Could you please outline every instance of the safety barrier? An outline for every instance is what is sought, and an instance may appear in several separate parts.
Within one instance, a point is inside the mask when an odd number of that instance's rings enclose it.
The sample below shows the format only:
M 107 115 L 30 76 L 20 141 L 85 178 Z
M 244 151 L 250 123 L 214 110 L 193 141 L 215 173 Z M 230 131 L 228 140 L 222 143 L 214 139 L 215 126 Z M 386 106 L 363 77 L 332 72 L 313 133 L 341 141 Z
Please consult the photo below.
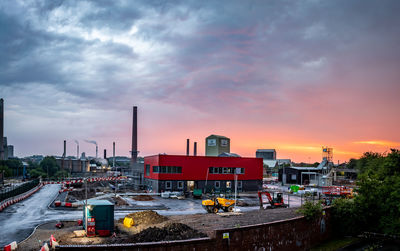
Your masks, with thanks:
M 0 212 L 4 210 L 7 207 L 25 199 L 29 197 L 40 189 L 43 185 L 41 184 L 34 189 L 16 198 L 10 198 L 5 201 L 1 202 L 0 205 Z
M 87 182 L 92 183 L 90 182 L 107 181 L 114 181 L 126 179 L 128 177 L 121 176 L 119 177 L 105 177 L 89 178 L 88 177 Z M 47 181 L 41 182 L 45 185 L 50 184 L 58 184 L 67 185 L 79 183 L 84 183 L 84 179 L 79 179 L 79 180 L 61 181 Z
M 7 251 L 11 251 L 16 250 L 18 246 L 17 245 L 16 241 L 14 241 L 9 244 L 3 247 L 5 248 L 2 250 Z
M 14 197 L 18 195 L 22 194 L 30 190 L 39 184 L 39 179 L 36 179 L 31 181 L 23 183 L 13 188 L 6 188 L 5 191 L 0 193 L 0 201 L 3 201 L 9 198 Z
M 60 245 L 58 244 L 60 243 L 58 243 L 53 235 L 51 235 L 49 241 L 46 241 L 41 248 L 40 251 L 49 251 L 50 247 L 53 250 L 55 250 L 55 247 Z

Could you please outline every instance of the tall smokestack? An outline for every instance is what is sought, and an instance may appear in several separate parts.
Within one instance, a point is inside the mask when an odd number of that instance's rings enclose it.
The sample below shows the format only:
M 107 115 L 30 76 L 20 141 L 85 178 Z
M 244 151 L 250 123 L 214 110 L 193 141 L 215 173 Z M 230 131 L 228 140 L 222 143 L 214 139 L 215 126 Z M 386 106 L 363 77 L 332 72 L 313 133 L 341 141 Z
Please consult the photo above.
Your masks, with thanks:
M 1 97 L 0 102 L 0 160 L 5 160 L 4 149 L 4 101 Z
M 187 140 L 186 149 L 186 155 L 189 156 L 189 149 L 190 145 L 189 147 L 190 142 L 188 138 Z
M 132 133 L 132 144 L 131 155 L 131 159 L 132 167 L 135 162 L 136 164 L 137 159 L 138 152 L 137 151 L 137 107 L 135 106 L 133 106 L 133 116 Z
M 115 142 L 113 142 L 113 167 L 115 167 Z
M 64 145 L 63 158 L 67 157 L 66 156 L 66 140 L 64 140 Z
M 197 156 L 197 142 L 194 142 L 194 146 L 193 155 L 196 156 Z
M 79 143 L 76 139 L 75 142 L 77 145 L 77 159 L 79 159 Z
M 96 143 L 96 160 L 98 157 L 98 147 Z
M 104 149 L 104 159 L 107 159 L 107 156 L 106 149 Z

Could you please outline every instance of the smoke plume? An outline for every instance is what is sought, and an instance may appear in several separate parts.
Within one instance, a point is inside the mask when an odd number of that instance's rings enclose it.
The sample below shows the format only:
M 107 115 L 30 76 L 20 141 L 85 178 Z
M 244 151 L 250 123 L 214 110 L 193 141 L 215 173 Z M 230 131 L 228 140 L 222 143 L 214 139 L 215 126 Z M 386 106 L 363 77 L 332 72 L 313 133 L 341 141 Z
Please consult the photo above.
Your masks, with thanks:
M 95 144 L 97 147 L 97 142 L 93 140 L 83 140 L 88 143 Z

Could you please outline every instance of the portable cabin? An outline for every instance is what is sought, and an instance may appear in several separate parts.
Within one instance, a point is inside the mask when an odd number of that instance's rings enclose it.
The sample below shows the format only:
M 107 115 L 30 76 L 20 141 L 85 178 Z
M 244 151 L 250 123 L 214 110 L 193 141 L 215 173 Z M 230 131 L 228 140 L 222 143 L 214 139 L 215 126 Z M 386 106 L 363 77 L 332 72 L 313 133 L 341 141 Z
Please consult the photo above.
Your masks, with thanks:
M 114 231 L 114 204 L 107 200 L 88 200 L 86 207 L 84 203 L 83 218 L 83 224 L 85 229 L 88 236 L 93 236 L 97 234 L 101 236 L 107 236 L 111 235 Z M 86 215 L 87 217 L 87 225 L 86 222 Z

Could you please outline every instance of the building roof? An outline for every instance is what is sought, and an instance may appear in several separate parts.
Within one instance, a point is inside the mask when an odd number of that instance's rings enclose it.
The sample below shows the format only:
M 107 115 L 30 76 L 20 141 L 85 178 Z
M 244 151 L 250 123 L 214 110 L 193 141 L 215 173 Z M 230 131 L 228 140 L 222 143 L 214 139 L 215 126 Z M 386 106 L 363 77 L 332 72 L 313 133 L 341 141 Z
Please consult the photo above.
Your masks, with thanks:
M 279 165 L 284 164 L 291 164 L 291 159 L 277 159 Z
M 263 160 L 263 164 L 266 165 L 271 168 L 276 166 L 277 164 L 277 160 Z
M 257 149 L 256 153 L 257 152 L 276 152 L 276 150 L 274 149 Z
M 101 200 L 89 199 L 87 203 L 88 205 L 99 206 L 105 206 L 105 205 L 107 206 L 114 205 L 114 204 L 107 200 Z
M 229 139 L 229 138 L 224 136 L 212 134 L 213 135 L 211 135 L 206 138 L 214 137 L 218 138 L 222 138 Z
M 241 156 L 235 153 L 230 153 L 224 152 L 219 155 L 217 156 L 220 157 L 241 157 Z

